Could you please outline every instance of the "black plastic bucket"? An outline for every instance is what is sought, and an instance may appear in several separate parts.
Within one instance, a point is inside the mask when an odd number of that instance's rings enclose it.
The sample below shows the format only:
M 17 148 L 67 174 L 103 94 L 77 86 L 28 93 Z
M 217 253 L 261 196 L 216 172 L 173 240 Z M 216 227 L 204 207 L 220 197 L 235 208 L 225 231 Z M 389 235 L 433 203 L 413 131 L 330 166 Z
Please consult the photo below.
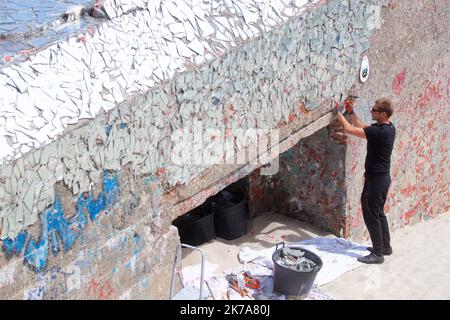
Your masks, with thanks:
M 273 277 L 274 280 L 273 287 L 274 292 L 289 296 L 304 296 L 309 292 L 313 285 L 317 275 L 323 265 L 323 263 L 320 257 L 314 253 L 298 246 L 289 246 L 288 248 L 292 250 L 301 250 L 305 252 L 304 256 L 316 263 L 316 267 L 314 267 L 312 271 L 307 272 L 294 270 L 276 263 L 281 252 L 282 248 L 278 249 L 278 245 L 277 243 L 276 250 L 272 256 L 273 264 L 274 262 Z M 282 243 L 282 244 L 284 248 L 284 243 Z
M 216 236 L 223 239 L 228 240 L 233 240 L 238 238 L 247 234 L 247 209 L 245 197 L 240 194 L 236 193 L 232 195 L 232 204 L 224 207 L 217 203 L 215 203 L 213 198 L 211 205 L 212 206 L 211 210 L 215 212 L 214 216 L 215 228 Z
M 215 238 L 214 212 L 210 211 L 204 206 L 200 206 L 181 216 L 174 220 L 173 223 L 178 229 L 179 234 L 181 243 L 188 244 L 193 246 L 197 246 L 207 242 Z

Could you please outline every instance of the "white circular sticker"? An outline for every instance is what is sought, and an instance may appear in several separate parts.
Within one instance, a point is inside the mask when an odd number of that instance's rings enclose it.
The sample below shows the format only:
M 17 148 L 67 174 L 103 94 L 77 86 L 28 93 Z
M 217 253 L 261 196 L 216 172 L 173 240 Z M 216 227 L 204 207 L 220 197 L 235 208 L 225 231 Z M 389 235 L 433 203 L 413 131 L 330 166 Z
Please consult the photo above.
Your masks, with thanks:
M 367 56 L 364 56 L 361 63 L 360 72 L 360 79 L 363 83 L 367 81 L 369 74 L 369 60 Z

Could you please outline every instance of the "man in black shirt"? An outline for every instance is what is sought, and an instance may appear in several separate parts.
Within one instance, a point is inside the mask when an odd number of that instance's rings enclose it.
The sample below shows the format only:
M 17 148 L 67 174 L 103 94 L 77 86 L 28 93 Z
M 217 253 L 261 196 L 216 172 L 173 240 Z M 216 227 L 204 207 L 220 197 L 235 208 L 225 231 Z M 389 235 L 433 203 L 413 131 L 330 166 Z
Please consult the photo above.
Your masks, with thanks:
M 377 99 L 371 110 L 372 119 L 377 122 L 370 125 L 365 124 L 350 110 L 351 119 L 354 126 L 349 123 L 341 113 L 337 114 L 339 120 L 344 128 L 344 132 L 360 138 L 367 139 L 367 153 L 365 161 L 365 181 L 361 197 L 361 201 L 364 221 L 369 232 L 373 247 L 367 248 L 372 254 L 357 259 L 363 263 L 384 263 L 384 255 L 388 255 L 392 254 L 392 250 L 390 242 L 389 226 L 384 211 L 384 206 L 391 181 L 390 174 L 390 160 L 395 138 L 396 131 L 394 126 L 389 120 L 393 112 L 392 102 L 385 98 Z

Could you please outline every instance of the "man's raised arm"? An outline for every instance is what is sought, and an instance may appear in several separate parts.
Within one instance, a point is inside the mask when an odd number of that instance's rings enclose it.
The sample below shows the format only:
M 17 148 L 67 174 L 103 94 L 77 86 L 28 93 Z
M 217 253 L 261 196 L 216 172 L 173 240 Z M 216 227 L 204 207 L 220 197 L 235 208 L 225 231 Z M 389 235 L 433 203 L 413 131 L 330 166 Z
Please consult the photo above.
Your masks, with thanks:
M 341 113 L 337 113 L 337 115 L 339 122 L 343 125 L 344 129 L 344 132 L 358 137 L 361 138 L 366 139 L 366 136 L 364 131 L 363 128 L 357 127 L 352 126 L 345 118 Z
M 358 128 L 362 128 L 369 127 L 369 125 L 361 121 L 357 115 L 354 112 L 350 114 L 350 115 L 352 122 L 353 126 Z

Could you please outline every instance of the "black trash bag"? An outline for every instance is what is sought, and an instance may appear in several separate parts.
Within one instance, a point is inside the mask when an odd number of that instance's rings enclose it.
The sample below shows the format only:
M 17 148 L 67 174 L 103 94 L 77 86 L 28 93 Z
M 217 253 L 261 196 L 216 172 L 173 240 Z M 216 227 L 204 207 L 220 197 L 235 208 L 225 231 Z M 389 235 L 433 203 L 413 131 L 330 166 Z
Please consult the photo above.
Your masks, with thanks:
M 197 246 L 209 241 L 210 240 L 215 238 L 214 213 L 209 210 L 203 205 L 202 205 L 179 217 L 173 221 L 173 225 L 177 227 L 179 232 L 180 240 L 183 243 L 188 244 L 193 246 Z
M 211 199 L 211 207 L 214 211 L 214 209 L 219 209 L 228 207 L 234 205 L 236 201 L 235 200 L 236 197 L 230 192 L 226 190 L 223 190 Z
M 216 234 L 217 237 L 227 240 L 233 240 L 239 238 L 247 233 L 247 221 L 246 202 L 244 196 L 238 192 L 231 192 L 227 190 L 223 190 L 215 196 L 211 198 L 210 208 L 214 213 L 214 219 Z

